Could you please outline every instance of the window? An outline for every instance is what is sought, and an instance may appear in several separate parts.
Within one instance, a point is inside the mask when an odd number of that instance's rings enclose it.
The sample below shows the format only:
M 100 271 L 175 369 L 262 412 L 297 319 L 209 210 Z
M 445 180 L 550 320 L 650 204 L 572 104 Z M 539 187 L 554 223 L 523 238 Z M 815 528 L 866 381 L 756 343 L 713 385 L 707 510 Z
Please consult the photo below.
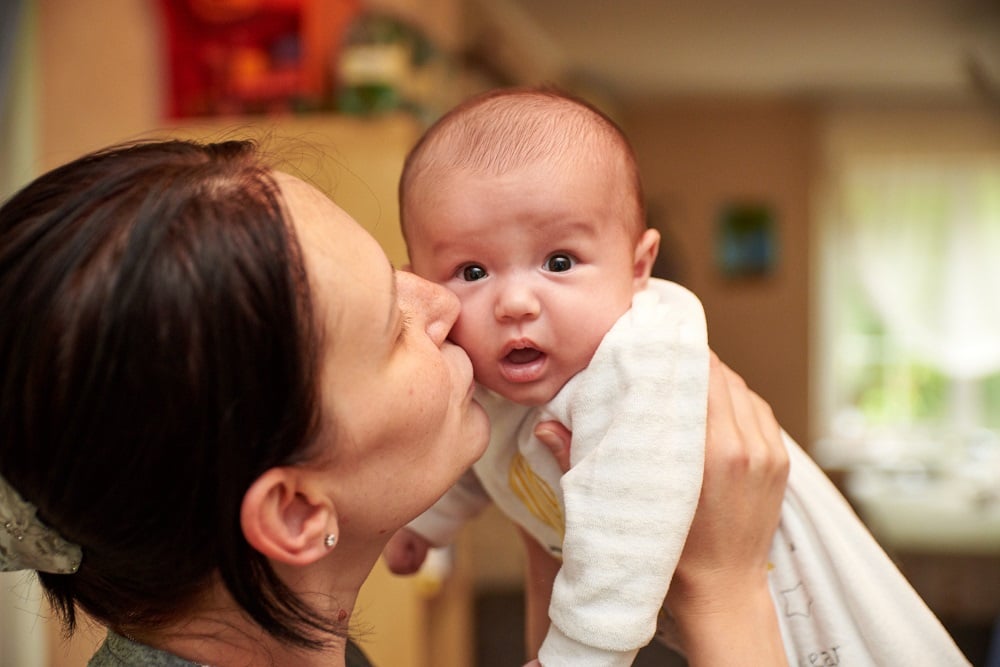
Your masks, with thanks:
M 817 456 L 828 465 L 885 459 L 939 460 L 953 454 L 968 455 L 970 449 L 990 447 L 1000 452 L 1000 154 L 944 154 L 860 156 L 842 160 L 831 183 L 830 206 L 821 229 L 822 297 L 820 386 L 823 441 L 817 447 Z

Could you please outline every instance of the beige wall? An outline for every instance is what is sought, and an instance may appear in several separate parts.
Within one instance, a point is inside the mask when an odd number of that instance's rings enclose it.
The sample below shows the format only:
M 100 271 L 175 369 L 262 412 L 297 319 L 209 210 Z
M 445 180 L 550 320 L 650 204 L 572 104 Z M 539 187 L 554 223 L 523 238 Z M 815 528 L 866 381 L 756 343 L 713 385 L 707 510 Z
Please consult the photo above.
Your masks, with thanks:
M 161 106 L 160 87 L 159 36 L 155 28 L 157 3 L 134 0 L 39 0 L 39 56 L 41 77 L 39 108 L 39 167 L 46 170 L 88 151 L 107 144 L 135 137 L 159 124 Z
M 809 196 L 818 141 L 816 115 L 809 106 L 791 101 L 750 99 L 690 100 L 633 101 L 621 107 L 621 120 L 635 147 L 654 223 L 664 231 L 661 252 L 673 258 L 678 268 L 677 280 L 697 293 L 705 305 L 710 344 L 724 361 L 745 377 L 749 385 L 771 403 L 779 420 L 794 438 L 807 445 L 810 433 L 808 389 L 809 347 Z M 719 271 L 714 258 L 716 218 L 722 205 L 734 200 L 755 200 L 771 205 L 776 215 L 779 255 L 774 274 L 764 278 L 728 279 Z

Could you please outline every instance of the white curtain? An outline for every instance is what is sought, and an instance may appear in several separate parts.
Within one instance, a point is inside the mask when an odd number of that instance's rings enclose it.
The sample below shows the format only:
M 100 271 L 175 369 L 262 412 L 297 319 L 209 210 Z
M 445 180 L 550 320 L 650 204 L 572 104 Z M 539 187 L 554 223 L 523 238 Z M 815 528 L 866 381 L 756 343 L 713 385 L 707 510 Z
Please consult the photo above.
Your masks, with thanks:
M 895 164 L 885 161 L 853 166 L 844 177 L 842 208 L 845 238 L 850 239 L 853 267 L 892 340 L 909 353 L 959 381 L 972 380 L 1000 371 L 1000 159 L 970 159 L 923 165 L 912 161 Z

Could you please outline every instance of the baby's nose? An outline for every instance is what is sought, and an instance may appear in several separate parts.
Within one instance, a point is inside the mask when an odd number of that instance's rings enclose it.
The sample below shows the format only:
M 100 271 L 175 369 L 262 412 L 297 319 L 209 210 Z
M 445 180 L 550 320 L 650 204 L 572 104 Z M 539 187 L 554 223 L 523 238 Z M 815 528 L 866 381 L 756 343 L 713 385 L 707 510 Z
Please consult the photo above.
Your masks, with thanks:
M 513 319 L 533 319 L 540 314 L 540 302 L 535 293 L 528 285 L 520 282 L 512 282 L 503 286 L 499 292 L 495 308 L 495 315 L 498 320 Z

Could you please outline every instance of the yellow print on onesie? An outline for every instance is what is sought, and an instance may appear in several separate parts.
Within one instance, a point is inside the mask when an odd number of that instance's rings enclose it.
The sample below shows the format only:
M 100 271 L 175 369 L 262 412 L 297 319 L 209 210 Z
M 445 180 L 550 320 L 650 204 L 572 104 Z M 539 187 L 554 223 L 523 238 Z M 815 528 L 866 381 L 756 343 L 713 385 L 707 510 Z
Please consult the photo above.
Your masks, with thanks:
M 553 529 L 559 536 L 561 542 L 565 534 L 565 520 L 556 495 L 550 486 L 539 476 L 533 470 L 527 460 L 520 452 L 516 452 L 511 461 L 508 476 L 508 483 L 512 491 L 521 501 L 531 514 L 545 525 Z

